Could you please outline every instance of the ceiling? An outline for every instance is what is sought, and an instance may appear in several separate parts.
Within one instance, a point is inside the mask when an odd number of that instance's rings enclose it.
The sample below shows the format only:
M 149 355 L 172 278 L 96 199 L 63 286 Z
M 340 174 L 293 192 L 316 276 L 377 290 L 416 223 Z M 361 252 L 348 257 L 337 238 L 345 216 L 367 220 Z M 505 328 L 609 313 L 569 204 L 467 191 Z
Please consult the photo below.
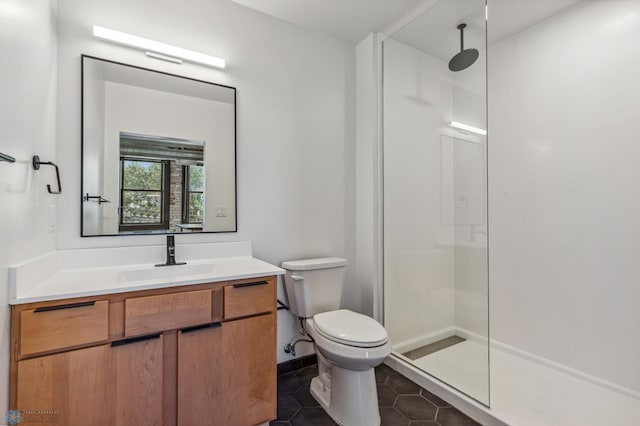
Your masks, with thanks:
M 483 34 L 483 0 L 478 0 L 230 0 L 237 3 L 299 26 L 324 33 L 353 44 L 357 43 L 373 32 L 387 33 L 416 17 L 412 22 L 394 34 L 394 38 L 401 38 L 403 43 L 438 57 L 450 55 L 451 49 L 455 52 L 459 41 L 459 35 L 455 27 L 462 20 L 476 21 L 475 30 L 471 24 L 469 30 L 469 41 L 473 42 L 474 32 L 478 38 Z M 489 12 L 488 41 L 491 45 L 528 28 L 577 3 L 582 0 L 488 0 Z
M 489 10 L 488 44 L 492 45 L 543 21 L 584 0 L 488 0 Z
M 466 23 L 467 27 L 464 31 L 465 48 L 473 47 L 479 49 L 484 48 L 487 23 L 485 19 L 485 11 L 484 2 L 476 0 L 441 0 L 410 23 L 391 35 L 391 38 L 446 62 L 455 54 L 460 51 L 460 33 L 456 26 L 461 23 Z
M 381 32 L 391 24 L 422 5 L 428 0 L 230 0 L 232 1 L 302 27 L 325 33 L 342 40 L 355 44 L 361 41 L 369 34 L 373 32 Z

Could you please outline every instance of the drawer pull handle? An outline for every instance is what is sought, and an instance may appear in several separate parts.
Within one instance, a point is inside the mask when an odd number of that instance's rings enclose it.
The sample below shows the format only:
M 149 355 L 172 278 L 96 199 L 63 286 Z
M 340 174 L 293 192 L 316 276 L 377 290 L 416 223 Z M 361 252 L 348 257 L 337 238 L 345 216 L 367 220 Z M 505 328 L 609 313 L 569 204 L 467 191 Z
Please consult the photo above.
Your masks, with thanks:
M 181 330 L 182 334 L 184 334 L 201 330 L 205 329 L 209 329 L 221 327 L 223 325 L 219 322 L 215 322 L 215 323 L 206 324 L 187 328 L 185 328 Z
M 156 333 L 158 334 L 136 337 L 132 338 L 113 342 L 111 343 L 111 347 L 115 347 L 120 346 L 136 343 L 149 340 L 156 339 L 160 338 L 160 333 Z
M 241 283 L 232 285 L 235 288 L 241 288 L 248 287 L 259 286 L 268 284 L 268 281 L 259 281 L 257 282 Z
M 95 305 L 95 301 L 91 301 L 87 302 L 83 302 L 60 305 L 43 307 L 35 308 L 34 313 L 44 312 L 51 311 L 66 309 L 82 307 L 93 306 Z

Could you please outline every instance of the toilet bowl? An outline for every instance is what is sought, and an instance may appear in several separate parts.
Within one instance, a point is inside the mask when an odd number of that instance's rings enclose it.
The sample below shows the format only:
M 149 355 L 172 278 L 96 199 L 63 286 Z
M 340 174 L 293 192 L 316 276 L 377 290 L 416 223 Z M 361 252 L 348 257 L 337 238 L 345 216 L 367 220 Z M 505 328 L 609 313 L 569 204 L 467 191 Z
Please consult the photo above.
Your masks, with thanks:
M 359 371 L 373 368 L 381 364 L 390 353 L 390 347 L 386 331 L 378 322 L 367 316 L 347 310 L 337 310 L 319 314 L 305 321 L 307 331 L 323 354 L 333 362 L 341 367 Z
M 374 368 L 382 363 L 392 351 L 384 328 L 374 320 L 366 316 L 346 310 L 339 310 L 323 313 L 305 321 L 305 328 L 314 341 L 314 345 L 318 356 L 319 375 L 312 380 L 310 392 L 317 401 L 338 424 L 346 426 L 380 425 L 380 419 Z M 332 319 L 333 315 L 338 322 L 344 320 L 341 332 L 335 330 L 327 331 L 322 320 Z
M 382 325 L 370 317 L 344 309 L 339 309 L 344 279 L 344 270 L 347 260 L 340 258 L 321 258 L 282 262 L 282 266 L 287 272 L 285 276 L 285 284 L 291 312 L 304 320 L 304 328 L 309 337 L 313 340 L 318 360 L 319 375 L 312 379 L 310 391 L 313 396 L 336 423 L 345 426 L 380 426 L 380 419 L 374 368 L 382 363 L 391 352 L 391 348 L 386 331 Z

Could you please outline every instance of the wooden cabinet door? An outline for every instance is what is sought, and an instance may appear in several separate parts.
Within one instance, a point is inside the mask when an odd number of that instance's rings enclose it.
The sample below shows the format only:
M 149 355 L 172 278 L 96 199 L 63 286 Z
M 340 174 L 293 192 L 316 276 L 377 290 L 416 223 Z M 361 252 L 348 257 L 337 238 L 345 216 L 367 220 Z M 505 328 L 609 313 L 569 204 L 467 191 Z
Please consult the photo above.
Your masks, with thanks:
M 48 425 L 74 425 L 101 426 L 112 420 L 109 399 L 111 395 L 109 388 L 110 379 L 108 368 L 110 349 L 109 344 L 95 347 L 35 358 L 18 362 L 17 408 L 21 413 L 22 420 L 19 424 Z
M 162 337 L 119 346 L 104 345 L 25 360 L 18 362 L 17 409 L 21 412 L 22 420 L 19 425 L 81 426 L 142 425 L 162 425 Z
M 126 426 L 132 425 L 141 426 L 163 426 L 163 334 L 148 338 L 136 338 L 113 343 L 110 348 L 110 363 L 109 367 L 112 411 L 114 418 L 113 425 Z
M 225 365 L 224 350 L 223 325 L 218 323 L 205 327 L 198 327 L 178 332 L 178 354 L 177 419 L 178 426 L 232 425 L 232 411 L 227 400 L 227 391 L 234 383 L 227 381 L 229 374 L 224 371 L 229 368 Z
M 273 419 L 276 415 L 276 335 L 275 314 L 271 314 L 222 323 L 214 327 L 191 330 L 179 333 L 178 342 L 178 426 L 251 426 Z
M 276 371 L 277 367 L 276 354 L 276 321 L 275 313 L 225 323 L 225 343 L 230 350 L 225 352 L 227 359 L 228 373 L 235 384 L 232 398 L 239 425 L 254 425 L 276 418 Z

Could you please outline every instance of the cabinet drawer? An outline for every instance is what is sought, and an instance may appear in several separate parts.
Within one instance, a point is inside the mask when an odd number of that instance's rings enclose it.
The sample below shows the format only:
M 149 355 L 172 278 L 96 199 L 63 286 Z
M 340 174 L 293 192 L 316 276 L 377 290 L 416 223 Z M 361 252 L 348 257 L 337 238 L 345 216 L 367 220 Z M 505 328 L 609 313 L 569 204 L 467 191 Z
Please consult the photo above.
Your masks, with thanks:
M 80 345 L 109 340 L 109 320 L 108 309 L 109 301 L 103 301 L 72 303 L 66 303 L 54 306 L 41 307 L 34 310 L 28 310 L 20 312 L 20 355 L 26 355 L 55 350 Z
M 272 277 L 268 279 L 243 280 L 224 287 L 224 318 L 227 319 L 273 311 L 275 309 L 276 295 L 275 281 Z
M 125 300 L 125 337 L 147 334 L 211 322 L 212 314 L 212 293 L 210 289 L 132 298 Z

